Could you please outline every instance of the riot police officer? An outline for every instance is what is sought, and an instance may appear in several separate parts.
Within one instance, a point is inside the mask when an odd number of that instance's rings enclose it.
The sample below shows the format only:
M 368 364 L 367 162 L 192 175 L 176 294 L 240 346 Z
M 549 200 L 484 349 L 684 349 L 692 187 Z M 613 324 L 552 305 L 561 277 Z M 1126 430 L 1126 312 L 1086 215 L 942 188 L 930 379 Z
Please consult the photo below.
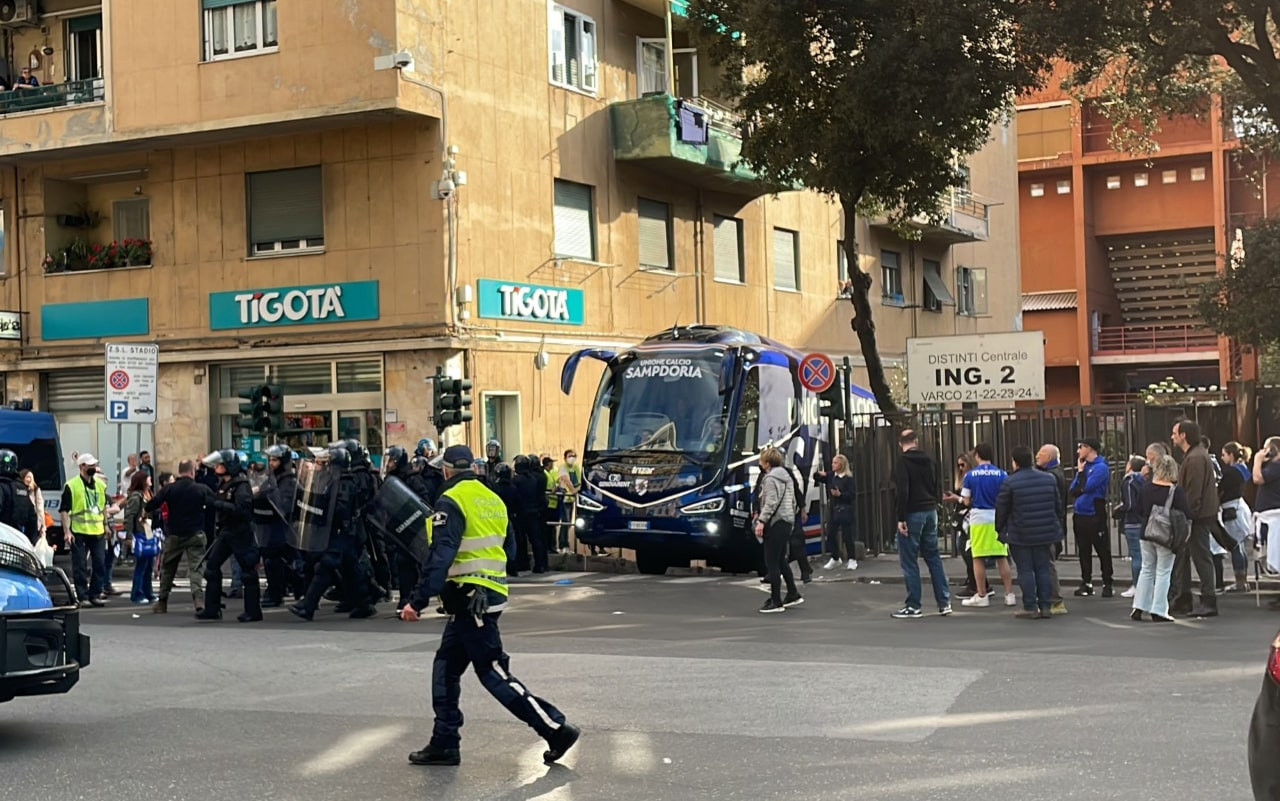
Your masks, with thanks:
M 357 439 L 349 439 L 341 443 L 351 455 L 351 471 L 356 487 L 356 524 L 361 532 L 361 541 L 365 548 L 372 574 L 370 585 L 372 594 L 369 599 L 371 603 L 390 600 L 391 573 L 384 540 L 381 531 L 366 523 L 367 507 L 372 501 L 380 486 L 380 478 L 373 469 L 367 451 Z
M 383 466 L 386 477 L 399 479 L 416 495 L 430 506 L 431 502 L 428 496 L 430 490 L 422 473 L 416 473 L 411 469 L 409 457 L 404 448 L 393 445 L 385 452 Z M 397 612 L 407 604 L 413 589 L 418 581 L 418 563 L 402 551 L 395 551 L 389 555 L 396 571 L 398 592 Z
M 206 457 L 204 462 L 215 470 L 220 482 L 216 497 L 210 504 L 216 515 L 216 536 L 206 555 L 205 572 L 205 607 L 195 617 L 205 620 L 221 619 L 222 613 L 222 563 L 233 557 L 241 569 L 245 610 L 237 619 L 241 622 L 261 621 L 263 617 L 260 602 L 260 588 L 257 567 L 259 556 L 253 534 L 253 492 L 245 472 L 245 463 L 237 451 L 224 449 Z
M 548 555 L 547 542 L 542 533 L 543 513 L 545 506 L 545 477 L 535 457 L 520 455 L 514 459 L 515 471 L 513 483 L 518 503 L 518 513 L 515 519 L 516 565 L 518 570 L 529 570 L 531 553 L 533 573 L 545 573 L 548 569 Z
M 362 545 L 362 529 L 358 523 L 357 512 L 358 489 L 356 479 L 350 468 L 351 456 L 347 448 L 336 445 L 329 449 L 327 456 L 328 465 L 340 474 L 336 491 L 337 495 L 333 510 L 333 528 L 328 545 L 315 564 L 314 575 L 303 600 L 289 609 L 292 613 L 306 620 L 311 620 L 326 589 L 334 582 L 335 574 L 341 571 L 342 577 L 341 587 L 344 599 L 338 609 L 348 611 L 351 618 L 367 618 L 376 614 L 376 609 L 368 601 L 369 594 L 364 572 L 358 564 Z
M 415 621 L 431 596 L 440 595 L 449 618 L 433 666 L 432 696 L 435 720 L 431 743 L 408 757 L 413 765 L 460 765 L 460 730 L 463 720 L 459 705 L 461 675 L 472 665 L 482 685 L 513 714 L 549 743 L 543 759 L 549 764 L 559 760 L 577 741 L 581 733 L 550 703 L 533 695 L 509 670 L 509 658 L 503 649 L 498 622 L 509 596 L 505 568 L 511 534 L 505 504 L 472 472 L 473 455 L 467 446 L 449 446 L 441 459 L 446 480 L 429 526 L 432 544 L 429 558 L 410 604 L 400 611 L 403 620 Z
M 490 484 L 491 488 L 496 477 L 495 472 L 497 468 L 502 462 L 502 447 L 500 441 L 496 439 L 491 439 L 487 441 L 485 449 L 485 461 L 483 465 L 483 473 L 486 483 Z
M 515 524 L 518 519 L 520 511 L 520 504 L 519 497 L 514 484 L 512 467 L 504 463 L 496 466 L 493 471 L 493 476 L 491 480 L 491 489 L 503 502 L 508 514 L 509 529 L 514 534 Z M 511 550 L 507 565 L 507 573 L 509 577 L 518 577 L 521 567 L 518 543 Z M 527 552 L 525 556 L 527 562 Z
M 0 522 L 24 533 L 34 546 L 39 538 L 39 524 L 35 507 L 25 484 L 19 477 L 19 459 L 14 451 L 7 449 L 0 449 Z M 43 515 L 43 509 L 38 513 Z
M 266 450 L 270 475 L 254 493 L 255 537 L 261 552 L 267 587 L 262 607 L 273 608 L 283 605 L 285 595 L 291 588 L 300 596 L 299 578 L 294 568 L 295 559 L 293 549 L 288 545 L 289 520 L 297 493 L 297 486 L 293 453 L 286 445 L 276 444 Z

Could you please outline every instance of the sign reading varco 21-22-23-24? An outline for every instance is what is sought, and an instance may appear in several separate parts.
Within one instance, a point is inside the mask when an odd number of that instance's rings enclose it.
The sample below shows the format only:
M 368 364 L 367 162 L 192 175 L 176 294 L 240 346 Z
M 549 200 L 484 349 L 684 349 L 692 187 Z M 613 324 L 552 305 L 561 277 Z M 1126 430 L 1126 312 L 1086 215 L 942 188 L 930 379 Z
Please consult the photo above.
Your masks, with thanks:
M 940 404 L 957 402 L 1032 401 L 1045 400 L 1045 370 L 1043 333 L 1038 331 L 907 339 L 907 373 L 909 402 L 915 404 Z

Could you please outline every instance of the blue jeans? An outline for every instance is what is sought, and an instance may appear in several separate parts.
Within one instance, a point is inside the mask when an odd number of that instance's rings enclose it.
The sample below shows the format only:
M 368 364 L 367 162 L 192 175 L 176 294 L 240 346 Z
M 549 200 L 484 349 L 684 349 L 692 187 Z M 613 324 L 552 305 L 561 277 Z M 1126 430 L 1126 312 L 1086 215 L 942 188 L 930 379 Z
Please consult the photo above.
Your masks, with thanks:
M 1133 584 L 1136 586 L 1140 576 L 1143 557 L 1143 550 L 1141 546 L 1141 535 L 1143 527 L 1137 524 L 1124 524 L 1123 529 L 1131 559 L 1131 571 Z
M 907 534 L 898 533 L 898 547 L 900 564 L 907 590 L 906 606 L 915 609 L 921 609 L 921 578 L 918 561 L 922 556 L 929 570 L 935 599 L 940 609 L 950 604 L 950 595 L 938 545 L 937 510 L 908 512 L 906 516 Z
M 1175 559 L 1174 551 L 1144 540 L 1140 545 L 1143 555 L 1143 569 L 1135 593 L 1132 609 L 1163 617 L 1169 617 L 1169 586 Z
M 1019 545 L 1010 545 L 1010 553 L 1017 568 L 1018 580 L 1022 595 L 1023 608 L 1028 611 L 1038 611 L 1048 612 L 1052 604 L 1052 586 L 1050 572 L 1050 566 L 1052 559 L 1052 545 L 1025 546 Z
M 130 598 L 132 602 L 139 603 L 152 600 L 156 597 L 153 588 L 153 574 L 156 556 L 139 556 L 135 555 L 135 561 Z

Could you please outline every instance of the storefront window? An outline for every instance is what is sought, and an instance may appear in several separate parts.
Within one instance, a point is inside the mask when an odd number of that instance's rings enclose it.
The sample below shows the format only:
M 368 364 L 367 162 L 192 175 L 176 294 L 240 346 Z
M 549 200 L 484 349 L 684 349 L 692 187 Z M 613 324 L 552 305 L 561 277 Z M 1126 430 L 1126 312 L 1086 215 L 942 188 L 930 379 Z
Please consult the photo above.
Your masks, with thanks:
M 382 388 L 381 363 L 378 359 L 362 361 L 341 362 L 337 363 L 337 393 L 380 392 Z
M 321 363 L 280 364 L 274 367 L 274 380 L 286 397 L 290 395 L 314 395 L 329 394 L 333 391 L 332 372 L 332 362 L 319 362 Z
M 383 440 L 382 410 L 364 410 L 342 411 L 339 414 L 338 434 L 340 439 L 358 439 L 364 446 L 374 465 L 380 467 L 384 449 Z

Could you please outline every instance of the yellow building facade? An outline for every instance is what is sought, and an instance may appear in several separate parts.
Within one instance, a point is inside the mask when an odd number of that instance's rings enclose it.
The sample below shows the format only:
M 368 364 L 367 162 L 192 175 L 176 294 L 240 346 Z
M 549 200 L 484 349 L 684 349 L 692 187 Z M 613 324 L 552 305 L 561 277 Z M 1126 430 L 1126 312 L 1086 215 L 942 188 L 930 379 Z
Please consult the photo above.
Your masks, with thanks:
M 474 381 L 475 421 L 446 435 L 452 441 L 502 440 L 508 454 L 580 447 L 595 386 L 585 369 L 571 396 L 561 395 L 558 376 L 566 355 L 583 346 L 625 346 L 673 325 L 722 323 L 861 364 L 841 289 L 844 222 L 838 206 L 818 194 L 772 187 L 738 164 L 732 114 L 716 99 L 716 71 L 689 44 L 677 18 L 670 38 L 657 0 L 306 0 L 45 0 L 18 4 L 14 18 L 0 20 L 12 81 L 26 65 L 40 84 L 0 94 L 0 200 L 5 234 L 0 299 L 0 361 L 7 400 L 27 399 L 59 416 L 66 451 L 91 449 L 107 458 L 148 443 L 166 469 L 178 458 L 239 443 L 236 391 L 267 380 L 283 389 L 297 446 L 356 435 L 374 451 L 432 436 L 430 376 L 439 368 Z M 859 219 L 853 227 L 863 264 L 874 276 L 882 351 L 897 366 L 910 336 L 1013 330 L 1020 322 L 1016 141 L 1011 125 L 994 128 L 989 146 L 968 161 L 970 182 L 946 202 L 942 221 L 920 221 L 918 240 L 903 240 L 879 221 Z M 108 342 L 156 342 L 160 352 L 157 422 L 116 441 L 104 407 L 104 345 Z

